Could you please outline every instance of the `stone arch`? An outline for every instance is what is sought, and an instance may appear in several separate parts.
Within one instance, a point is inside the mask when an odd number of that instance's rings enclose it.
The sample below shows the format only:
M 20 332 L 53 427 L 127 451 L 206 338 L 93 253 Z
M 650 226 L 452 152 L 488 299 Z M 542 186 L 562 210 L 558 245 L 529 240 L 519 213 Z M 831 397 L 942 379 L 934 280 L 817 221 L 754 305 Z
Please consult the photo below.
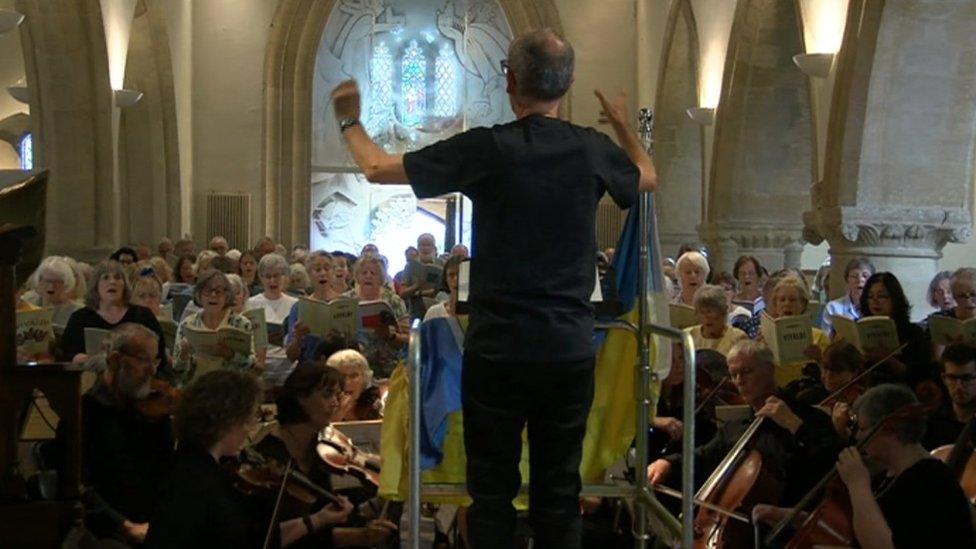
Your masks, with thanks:
M 804 50 L 796 3 L 777 0 L 741 0 L 737 4 L 724 71 L 722 96 L 717 110 L 712 162 L 707 193 L 706 219 L 701 229 L 702 236 L 712 249 L 714 269 L 729 270 L 739 254 L 750 253 L 774 268 L 786 265 L 799 267 L 802 227 L 801 213 L 809 202 L 809 179 L 813 160 L 811 119 L 807 78 L 792 62 L 792 56 Z
M 336 0 L 281 0 L 274 16 L 265 58 L 264 131 L 263 148 L 265 199 L 265 231 L 287 244 L 305 242 L 309 236 L 311 160 L 311 124 L 312 84 L 316 55 L 325 24 Z M 561 32 L 562 26 L 553 1 L 524 2 L 517 0 L 499 0 L 515 35 L 542 26 Z M 561 112 L 566 113 L 568 106 L 564 104 Z
M 111 122 L 112 96 L 109 79 L 105 38 L 99 0 L 66 0 L 59 2 L 44 0 L 16 0 L 15 9 L 27 17 L 20 28 L 24 54 L 27 85 L 31 92 L 30 106 L 33 122 L 35 167 L 50 168 L 47 201 L 47 251 L 87 259 L 107 256 L 115 245 L 113 195 L 113 148 Z
M 32 121 L 29 114 L 20 112 L 13 114 L 1 120 L 0 121 L 0 141 L 9 145 L 15 154 L 19 157 L 20 152 L 19 147 L 24 135 L 32 131 Z
M 655 166 L 662 185 L 657 192 L 660 204 L 665 205 L 657 213 L 660 230 L 660 240 L 666 254 L 676 252 L 682 242 L 698 240 L 697 227 L 702 217 L 702 135 L 699 126 L 686 115 L 687 109 L 698 105 L 698 73 L 699 43 L 694 15 L 690 0 L 678 0 L 671 8 L 665 33 L 665 48 L 659 76 L 654 114 L 654 152 Z
M 139 0 L 136 6 L 131 32 L 126 64 L 124 87 L 141 91 L 144 95 L 139 102 L 122 110 L 120 118 L 119 153 L 121 187 L 120 234 L 123 242 L 151 242 L 164 235 L 179 234 L 181 205 L 179 161 L 176 121 L 175 94 L 165 16 L 160 0 Z M 148 203 L 159 206 L 147 208 Z
M 832 294 L 843 293 L 842 266 L 853 256 L 869 256 L 879 269 L 898 272 L 907 295 L 912 296 L 916 315 L 928 308 L 921 298 L 947 242 L 962 242 L 972 234 L 973 160 L 976 149 L 976 67 L 971 58 L 976 39 L 971 30 L 976 23 L 976 5 L 970 2 L 942 2 L 911 0 L 851 0 L 843 44 L 836 61 L 837 76 L 831 106 L 823 180 L 814 191 L 814 210 L 805 214 L 806 236 L 811 242 L 829 241 L 832 260 Z

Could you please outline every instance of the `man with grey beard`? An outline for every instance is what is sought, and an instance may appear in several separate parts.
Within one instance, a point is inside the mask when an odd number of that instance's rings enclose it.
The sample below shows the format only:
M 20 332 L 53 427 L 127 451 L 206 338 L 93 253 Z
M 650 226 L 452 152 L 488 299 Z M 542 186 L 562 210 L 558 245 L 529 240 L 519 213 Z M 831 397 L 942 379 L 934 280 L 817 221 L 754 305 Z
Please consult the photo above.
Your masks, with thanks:
M 142 543 L 148 528 L 148 519 L 156 504 L 160 482 L 168 472 L 174 448 L 170 418 L 147 418 L 137 411 L 135 404 L 151 395 L 150 383 L 159 365 L 157 335 L 143 326 L 126 322 L 114 329 L 105 352 L 105 368 L 101 370 L 95 384 L 82 396 L 82 498 L 85 508 L 85 524 L 91 532 L 100 538 L 117 540 L 127 543 Z

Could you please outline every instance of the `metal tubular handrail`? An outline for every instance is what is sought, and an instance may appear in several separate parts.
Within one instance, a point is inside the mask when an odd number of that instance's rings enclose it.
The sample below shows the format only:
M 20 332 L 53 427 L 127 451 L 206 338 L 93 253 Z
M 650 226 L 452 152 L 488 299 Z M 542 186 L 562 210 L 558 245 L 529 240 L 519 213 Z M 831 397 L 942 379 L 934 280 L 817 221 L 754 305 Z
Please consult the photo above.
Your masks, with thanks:
M 421 431 L 420 427 L 421 409 L 421 388 L 420 380 L 421 356 L 420 319 L 415 319 L 409 331 L 408 360 L 408 380 L 410 393 L 409 404 L 410 408 L 409 427 L 409 467 L 408 506 L 409 548 L 414 549 L 419 549 L 420 537 L 420 478 L 421 474 L 420 465 L 420 447 Z

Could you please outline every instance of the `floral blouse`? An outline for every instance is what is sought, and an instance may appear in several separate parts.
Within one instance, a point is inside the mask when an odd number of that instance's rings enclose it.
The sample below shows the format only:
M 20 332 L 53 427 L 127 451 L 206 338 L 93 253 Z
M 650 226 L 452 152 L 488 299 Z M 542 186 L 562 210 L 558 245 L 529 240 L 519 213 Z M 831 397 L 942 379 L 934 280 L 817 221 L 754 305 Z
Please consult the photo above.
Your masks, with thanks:
M 197 368 L 197 358 L 193 352 L 188 353 L 186 359 L 182 360 L 183 350 L 187 343 L 183 333 L 185 326 L 207 330 L 203 320 L 203 311 L 196 311 L 185 317 L 178 326 L 175 338 L 175 348 L 173 356 L 177 384 L 183 386 L 194 378 Z M 250 352 L 246 355 L 236 352 L 232 358 L 223 361 L 222 367 L 245 371 L 249 370 L 254 366 L 256 359 L 252 339 Z M 218 328 L 229 326 L 250 333 L 252 332 L 251 322 L 245 317 L 228 311 Z

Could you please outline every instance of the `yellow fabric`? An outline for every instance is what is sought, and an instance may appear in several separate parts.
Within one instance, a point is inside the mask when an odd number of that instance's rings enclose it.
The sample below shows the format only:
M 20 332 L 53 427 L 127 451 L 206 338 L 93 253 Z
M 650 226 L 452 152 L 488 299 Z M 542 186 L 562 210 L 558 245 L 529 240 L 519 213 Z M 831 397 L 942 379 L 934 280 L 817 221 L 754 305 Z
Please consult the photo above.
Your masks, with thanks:
M 784 387 L 791 382 L 802 377 L 802 369 L 809 361 L 798 362 L 777 366 L 775 370 L 775 377 L 777 386 Z M 814 327 L 812 330 L 812 340 L 814 345 L 820 348 L 822 353 L 830 343 L 829 337 L 824 331 Z
M 635 389 L 637 357 L 637 342 L 630 332 L 616 330 L 609 332 L 597 353 L 595 368 L 595 387 L 593 404 L 588 417 L 580 471 L 583 483 L 600 482 L 605 469 L 621 458 L 627 451 L 635 435 L 636 410 Z M 381 468 L 379 495 L 401 502 L 406 497 L 409 472 L 407 463 L 409 402 L 408 380 L 405 366 L 400 363 L 391 375 L 381 434 Z M 438 467 L 422 472 L 422 483 L 463 483 L 465 479 L 465 461 L 462 413 L 456 412 L 449 416 L 443 449 L 444 457 Z M 428 496 L 423 501 L 468 505 L 470 498 L 455 496 Z M 528 445 L 523 431 L 523 448 L 520 465 L 523 484 L 528 482 Z M 651 386 L 652 398 L 651 411 L 655 410 L 661 384 L 655 383 Z M 636 323 L 636 310 L 626 314 L 623 318 Z M 526 508 L 525 498 L 518 498 L 515 502 L 516 508 Z M 651 343 L 651 357 L 655 356 L 654 342 L 652 338 Z

